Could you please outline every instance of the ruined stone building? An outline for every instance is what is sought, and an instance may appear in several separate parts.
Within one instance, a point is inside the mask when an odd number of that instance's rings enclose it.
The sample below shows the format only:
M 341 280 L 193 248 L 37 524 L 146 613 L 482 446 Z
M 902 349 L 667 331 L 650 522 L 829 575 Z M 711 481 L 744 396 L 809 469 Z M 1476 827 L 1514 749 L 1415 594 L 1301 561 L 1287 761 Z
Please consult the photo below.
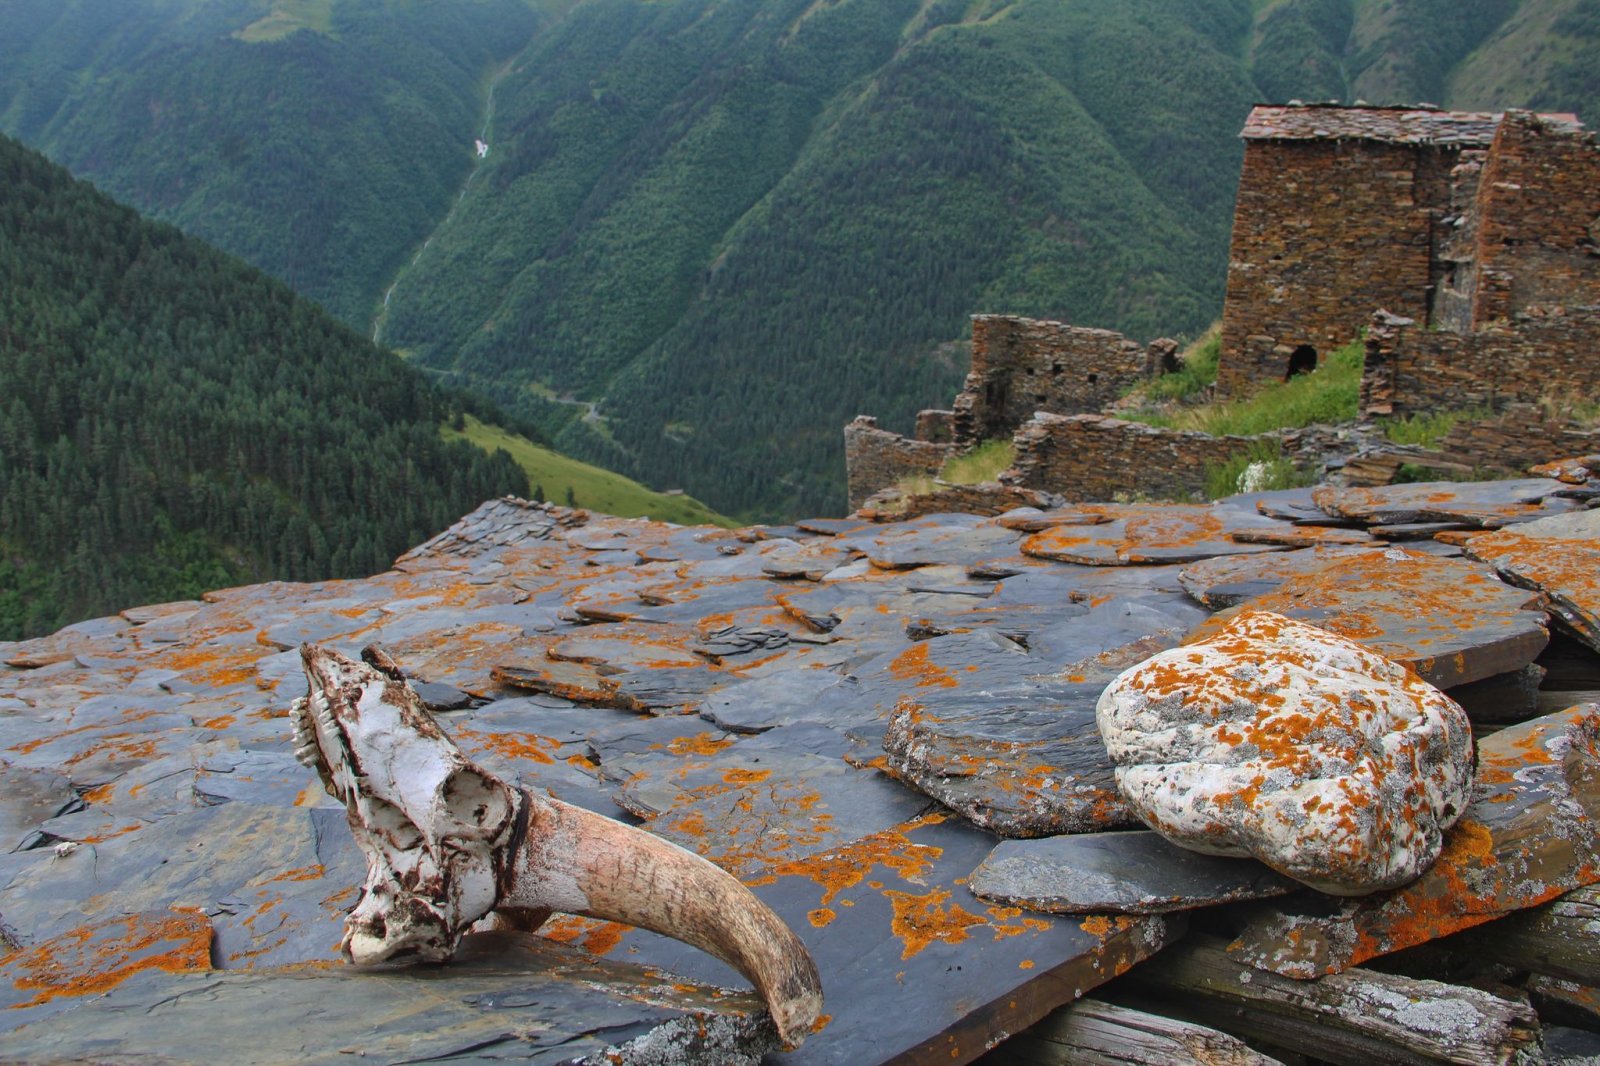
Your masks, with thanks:
M 1228 271 L 1217 394 L 1234 397 L 1316 367 L 1331 351 L 1367 333 L 1361 403 L 1366 416 L 1401 415 L 1448 408 L 1492 408 L 1600 398 L 1600 145 L 1572 114 L 1446 112 L 1437 108 L 1256 106 L 1242 132 L 1246 144 Z M 845 428 L 850 506 L 907 477 L 936 473 L 947 458 L 985 440 L 1012 438 L 1016 465 L 1000 478 L 1008 485 L 1087 499 L 1124 491 L 1171 497 L 1198 492 L 1205 470 L 1251 442 L 1157 429 L 1104 416 L 1103 411 L 1135 381 L 1175 366 L 1175 343 L 1160 340 L 1147 348 L 1109 331 L 1008 316 L 974 316 L 971 371 L 951 411 L 923 411 L 912 438 L 886 432 L 865 416 Z M 1534 434 L 1553 441 L 1572 434 L 1558 418 Z M 1293 454 L 1306 434 L 1278 435 L 1285 455 Z M 1507 464 L 1513 452 L 1497 445 L 1496 456 Z
M 914 437 L 908 438 L 879 429 L 874 418 L 860 416 L 845 429 L 849 503 L 854 510 L 870 495 L 904 478 L 936 473 L 947 459 L 984 441 L 1010 438 L 1039 410 L 1065 415 L 1097 413 L 1140 379 L 1172 363 L 1177 345 L 1170 341 L 1156 341 L 1148 349 L 1115 332 L 1017 316 L 975 315 L 972 319 L 971 368 L 951 410 L 926 410 L 919 415 Z
M 1386 347 L 1370 374 L 1368 413 L 1399 413 L 1444 404 L 1458 406 L 1538 398 L 1527 393 L 1551 381 L 1582 388 L 1600 384 L 1596 361 L 1578 348 L 1595 335 L 1593 308 L 1600 303 L 1600 154 L 1593 136 L 1571 115 L 1464 113 L 1422 108 L 1295 106 L 1257 106 L 1242 132 L 1246 145 L 1230 254 L 1218 391 L 1233 396 L 1315 366 L 1333 349 L 1354 340 L 1379 309 L 1426 332 L 1494 334 L 1483 342 L 1448 343 L 1409 359 Z M 1527 373 L 1509 374 L 1521 354 L 1528 357 Z M 1508 331 L 1532 333 L 1512 344 Z M 1565 319 L 1552 332 L 1549 319 Z

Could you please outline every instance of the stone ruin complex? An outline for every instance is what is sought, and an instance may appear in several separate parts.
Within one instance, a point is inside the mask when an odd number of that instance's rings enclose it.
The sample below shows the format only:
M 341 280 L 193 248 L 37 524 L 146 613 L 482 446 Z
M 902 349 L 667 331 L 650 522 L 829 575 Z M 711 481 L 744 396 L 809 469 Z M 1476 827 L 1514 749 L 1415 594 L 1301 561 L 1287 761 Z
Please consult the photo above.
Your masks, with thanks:
M 1366 418 L 1463 408 L 1513 414 L 1532 439 L 1522 453 L 1507 455 L 1501 429 L 1464 427 L 1438 468 L 1517 470 L 1539 456 L 1565 450 L 1577 428 L 1538 406 L 1600 396 L 1600 145 L 1572 114 L 1457 113 L 1432 108 L 1256 106 L 1243 130 L 1245 152 L 1230 254 L 1216 395 L 1231 398 L 1318 366 L 1331 351 L 1367 333 L 1360 413 Z M 1155 429 L 1104 416 L 1107 404 L 1138 379 L 1172 366 L 1174 347 L 1162 340 L 1146 351 L 1120 335 L 1049 322 L 987 315 L 974 317 L 972 370 L 951 412 L 923 412 L 910 439 L 885 432 L 861 417 L 845 429 L 850 507 L 859 509 L 875 493 L 904 478 L 935 473 L 946 459 L 984 440 L 1014 436 L 1017 458 L 990 510 L 1018 502 L 1018 491 L 1044 491 L 1083 501 L 1126 491 L 1170 498 L 1197 493 L 1207 467 L 1236 455 L 1251 442 Z M 1341 442 L 1304 430 L 1281 441 L 1290 459 L 1325 459 Z M 1406 455 L 1367 455 L 1347 469 L 1352 480 L 1392 476 Z M 952 489 L 942 502 L 986 506 L 977 494 Z

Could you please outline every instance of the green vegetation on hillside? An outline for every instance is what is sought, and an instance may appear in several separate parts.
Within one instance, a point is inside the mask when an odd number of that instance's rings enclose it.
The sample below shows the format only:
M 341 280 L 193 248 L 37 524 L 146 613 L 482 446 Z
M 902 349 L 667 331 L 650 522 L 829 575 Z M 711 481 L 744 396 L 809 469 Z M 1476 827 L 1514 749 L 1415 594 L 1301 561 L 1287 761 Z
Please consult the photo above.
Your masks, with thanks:
M 529 41 L 538 16 L 518 0 L 16 0 L 0 5 L 0 131 L 17 137 L 124 202 L 228 250 L 311 296 L 358 329 L 367 327 L 389 281 L 446 212 L 473 163 L 473 141 L 480 131 L 486 74 Z
M 0 641 L 45 632 L 77 619 L 135 604 L 192 596 L 210 588 L 270 578 L 306 579 L 370 574 L 488 497 L 525 489 L 525 478 L 509 457 L 442 441 L 437 427 L 458 408 L 417 374 L 284 286 L 169 226 L 148 222 L 9 139 L 0 138 Z
M 384 337 L 512 409 L 538 419 L 562 449 L 653 483 L 681 485 L 724 512 L 759 518 L 842 510 L 839 426 L 861 411 L 904 426 L 919 408 L 947 401 L 966 369 L 940 352 L 978 310 L 1067 318 L 1142 334 L 1199 329 L 1215 317 L 1220 297 L 1240 125 L 1254 94 L 1235 57 L 1249 28 L 1249 3 L 1161 0 L 988 3 L 872 0 L 746 2 L 593 0 L 541 35 L 498 94 L 495 149 L 458 210 L 396 290 Z M 572 405 L 548 403 L 532 386 L 598 403 L 604 432 Z
M 730 527 L 736 524 L 687 495 L 657 493 L 623 476 L 589 465 L 536 445 L 523 436 L 467 415 L 460 430 L 446 426 L 441 432 L 446 440 L 467 440 L 490 453 L 503 450 L 514 459 L 526 475 L 531 492 L 551 502 L 573 505 L 620 517 L 645 517 L 685 525 L 718 525 Z
M 1572 110 L 1600 125 L 1600 0 L 500 0 L 12 0 L 0 5 L 0 125 L 112 192 L 257 264 L 365 330 L 392 285 L 381 337 L 445 380 L 490 396 L 563 450 L 658 486 L 683 487 L 727 514 L 768 519 L 843 510 L 842 424 L 859 412 L 906 430 L 919 408 L 947 403 L 966 369 L 961 345 L 972 312 L 1020 313 L 1118 329 L 1139 338 L 1196 333 L 1220 311 L 1242 119 L 1255 100 L 1328 99 Z M 492 100 L 487 159 L 473 154 Z

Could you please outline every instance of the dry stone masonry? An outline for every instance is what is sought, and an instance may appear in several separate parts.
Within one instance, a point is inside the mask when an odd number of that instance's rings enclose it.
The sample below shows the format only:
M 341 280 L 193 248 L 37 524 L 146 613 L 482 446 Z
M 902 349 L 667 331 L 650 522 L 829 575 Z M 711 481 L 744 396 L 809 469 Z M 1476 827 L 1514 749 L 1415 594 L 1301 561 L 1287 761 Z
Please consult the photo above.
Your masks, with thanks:
M 1441 455 L 1348 445 L 1337 455 L 1283 449 L 1292 459 L 1327 469 L 1330 458 L 1349 483 L 1385 483 L 1407 462 L 1461 473 L 1514 471 L 1567 447 L 1585 429 L 1551 408 L 1600 395 L 1600 145 L 1572 114 L 1447 112 L 1429 107 L 1262 106 L 1254 109 L 1242 132 L 1246 148 L 1234 223 L 1216 390 L 1234 397 L 1318 366 L 1331 351 L 1367 333 L 1360 409 L 1367 418 L 1455 409 L 1511 413 L 1534 428 L 1527 450 L 1466 426 Z M 924 412 L 911 439 L 853 424 L 845 431 L 851 508 L 904 477 L 934 473 L 946 458 L 985 440 L 1013 438 L 1017 463 L 1000 482 L 1082 501 L 1126 493 L 1168 499 L 1196 496 L 1207 470 L 1276 440 L 1210 437 L 1138 426 L 1108 417 L 1108 406 L 1135 381 L 1175 369 L 1175 344 L 1162 340 L 1144 348 L 1112 332 L 1007 316 L 979 315 L 973 318 L 972 371 L 952 410 Z M 876 513 L 917 506 L 901 498 L 874 500 Z

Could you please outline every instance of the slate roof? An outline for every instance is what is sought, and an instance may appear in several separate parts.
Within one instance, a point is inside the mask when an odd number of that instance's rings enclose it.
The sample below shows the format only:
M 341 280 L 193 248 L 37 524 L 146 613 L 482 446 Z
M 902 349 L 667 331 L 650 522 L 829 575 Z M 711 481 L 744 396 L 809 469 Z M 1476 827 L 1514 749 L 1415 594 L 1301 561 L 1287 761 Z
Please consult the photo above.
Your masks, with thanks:
M 1477 679 L 1525 678 L 1543 637 L 1544 603 L 1591 650 L 1600 651 L 1600 511 L 1600 459 L 1582 459 L 1517 482 L 1284 490 L 1199 505 L 1105 504 L 875 523 L 860 517 L 730 531 L 615 518 L 511 499 L 491 501 L 370 579 L 225 588 L 194 601 L 140 607 L 0 648 L 0 1042 L 6 1062 L 160 1059 L 207 1066 L 221 1056 L 313 1066 L 348 1048 L 377 1060 L 649 1061 L 650 1040 L 705 1033 L 699 1062 L 753 1061 L 771 1041 L 755 1000 L 719 989 L 740 979 L 708 954 L 651 933 L 565 916 L 522 940 L 471 941 L 451 967 L 364 969 L 339 963 L 341 923 L 359 896 L 365 864 L 340 807 L 296 759 L 286 707 L 306 689 L 298 645 L 310 640 L 350 654 L 379 641 L 469 757 L 505 778 L 610 816 L 625 812 L 737 874 L 805 940 L 822 973 L 828 1022 L 782 1063 L 960 1063 L 1150 955 L 1166 967 L 1185 923 L 1154 911 L 1275 895 L 1288 887 L 1254 860 L 1151 862 L 1176 850 L 1127 827 L 1094 706 L 1115 673 L 1183 640 L 1228 605 L 1262 605 L 1334 628 L 1357 625 L 1374 647 L 1469 701 Z M 1444 873 L 1331 915 L 1268 908 L 1246 929 L 1250 983 L 1342 953 L 1339 968 L 1530 905 L 1600 876 L 1600 796 L 1589 741 L 1600 728 L 1600 704 L 1482 735 L 1485 798 L 1463 839 L 1500 850 L 1459 849 Z M 1541 712 L 1534 682 L 1493 690 L 1467 709 L 1498 724 Z M 1485 568 L 1490 562 L 1547 595 L 1511 589 Z M 1540 1039 L 1530 1010 L 1521 1040 Z
M 1431 108 L 1371 107 L 1351 107 L 1331 105 L 1256 105 L 1241 132 L 1243 139 L 1284 141 L 1353 139 L 1395 144 L 1438 145 L 1465 148 L 1487 148 L 1503 115 L 1492 112 L 1455 112 Z M 1574 114 L 1547 114 L 1540 117 L 1567 127 L 1579 124 Z

